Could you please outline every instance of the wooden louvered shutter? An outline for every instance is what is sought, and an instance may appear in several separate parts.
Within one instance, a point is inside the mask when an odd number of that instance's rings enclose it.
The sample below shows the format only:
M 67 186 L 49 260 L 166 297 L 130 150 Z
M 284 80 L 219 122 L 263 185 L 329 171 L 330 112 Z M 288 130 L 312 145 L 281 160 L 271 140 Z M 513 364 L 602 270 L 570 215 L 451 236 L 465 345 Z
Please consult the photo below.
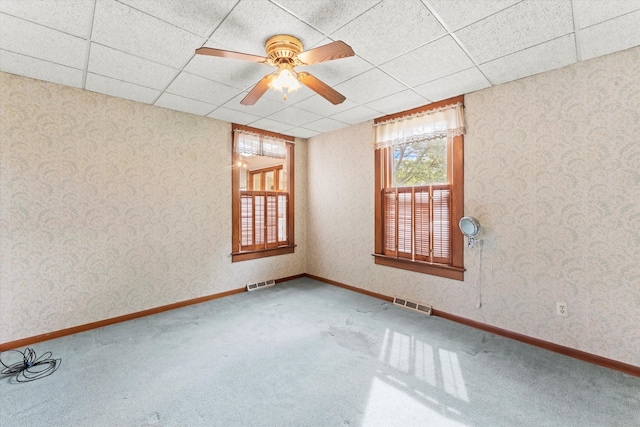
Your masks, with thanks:
M 279 193 L 277 197 L 278 197 L 278 210 L 277 219 L 278 223 L 277 225 L 278 235 L 277 239 L 279 245 L 283 245 L 287 243 L 287 232 L 288 226 L 287 222 L 288 202 L 288 194 Z
M 242 250 L 252 249 L 254 244 L 254 220 L 253 199 L 252 195 L 242 192 L 240 198 L 240 237 Z
M 431 242 L 430 235 L 430 196 L 429 187 L 417 187 L 415 190 L 414 203 L 415 207 L 414 212 L 415 219 L 414 223 L 415 227 L 415 259 L 422 261 L 430 261 L 430 246 Z
M 384 245 L 383 250 L 385 255 L 389 255 L 396 256 L 396 238 L 397 234 L 396 213 L 396 190 L 392 188 L 393 189 L 383 189 L 383 196 L 384 228 Z
M 413 246 L 413 240 L 412 235 L 413 225 L 412 188 L 399 188 L 397 191 L 397 249 L 399 257 L 412 258 Z
M 432 186 L 432 210 L 433 242 L 433 262 L 447 264 L 451 263 L 451 248 L 450 244 L 451 228 L 451 202 L 450 189 L 448 185 L 441 186 Z

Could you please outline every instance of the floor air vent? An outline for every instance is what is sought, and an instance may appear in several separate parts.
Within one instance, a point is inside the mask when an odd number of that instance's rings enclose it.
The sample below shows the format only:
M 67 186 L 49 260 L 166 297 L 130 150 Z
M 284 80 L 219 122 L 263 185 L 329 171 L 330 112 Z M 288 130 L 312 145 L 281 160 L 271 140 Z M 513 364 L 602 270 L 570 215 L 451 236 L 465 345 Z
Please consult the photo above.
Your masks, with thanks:
M 263 288 L 263 287 L 267 287 L 275 285 L 275 281 L 273 280 L 267 280 L 269 281 L 260 282 L 249 284 L 246 286 L 247 291 L 251 291 Z
M 432 307 L 428 305 L 413 302 L 401 298 L 395 297 L 393 303 L 408 309 L 422 313 L 431 316 Z

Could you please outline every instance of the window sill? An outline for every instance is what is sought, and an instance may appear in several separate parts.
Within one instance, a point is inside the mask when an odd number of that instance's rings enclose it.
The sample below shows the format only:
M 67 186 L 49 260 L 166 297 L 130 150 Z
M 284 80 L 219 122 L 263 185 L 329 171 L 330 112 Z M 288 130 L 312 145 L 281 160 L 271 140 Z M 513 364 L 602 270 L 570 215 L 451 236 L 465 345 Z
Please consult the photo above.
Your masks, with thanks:
M 463 281 L 465 268 L 438 264 L 434 264 L 406 259 L 390 257 L 385 255 L 377 254 L 372 254 L 375 259 L 375 264 L 407 270 L 456 280 Z
M 285 254 L 294 253 L 295 245 L 288 245 L 275 248 L 257 250 L 253 251 L 237 252 L 231 253 L 232 257 L 232 262 L 236 262 L 257 259 L 280 255 Z

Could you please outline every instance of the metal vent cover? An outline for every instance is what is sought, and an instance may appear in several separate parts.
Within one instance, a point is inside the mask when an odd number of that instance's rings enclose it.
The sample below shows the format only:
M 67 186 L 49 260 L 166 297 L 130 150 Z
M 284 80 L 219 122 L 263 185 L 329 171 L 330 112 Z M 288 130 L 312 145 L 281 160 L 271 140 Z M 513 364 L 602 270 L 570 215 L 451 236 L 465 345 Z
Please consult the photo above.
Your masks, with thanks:
M 414 302 L 398 297 L 394 297 L 393 303 L 400 306 L 410 310 L 419 312 L 430 316 L 432 312 L 432 307 L 428 305 Z
M 269 280 L 265 281 L 249 284 L 248 283 L 246 287 L 247 291 L 251 291 L 275 285 L 275 280 Z

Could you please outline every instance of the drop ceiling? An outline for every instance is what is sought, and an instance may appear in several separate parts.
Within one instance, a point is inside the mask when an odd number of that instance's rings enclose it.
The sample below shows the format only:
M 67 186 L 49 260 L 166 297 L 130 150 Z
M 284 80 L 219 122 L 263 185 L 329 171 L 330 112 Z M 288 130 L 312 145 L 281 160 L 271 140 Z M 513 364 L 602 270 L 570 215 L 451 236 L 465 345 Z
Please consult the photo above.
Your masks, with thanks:
M 342 1 L 278 0 L 0 0 L 0 71 L 7 72 L 180 111 L 306 138 L 385 115 L 499 84 L 640 45 L 640 0 L 346 0 Z M 309 72 L 347 97 L 343 103 L 335 106 L 305 87 L 283 99 L 282 94 L 271 90 L 253 106 L 241 106 L 240 101 L 263 76 L 275 70 L 268 65 L 194 54 L 195 49 L 205 46 L 264 56 L 264 42 L 274 34 L 290 34 L 302 40 L 306 50 L 340 39 L 352 47 L 356 56 L 296 69 Z

